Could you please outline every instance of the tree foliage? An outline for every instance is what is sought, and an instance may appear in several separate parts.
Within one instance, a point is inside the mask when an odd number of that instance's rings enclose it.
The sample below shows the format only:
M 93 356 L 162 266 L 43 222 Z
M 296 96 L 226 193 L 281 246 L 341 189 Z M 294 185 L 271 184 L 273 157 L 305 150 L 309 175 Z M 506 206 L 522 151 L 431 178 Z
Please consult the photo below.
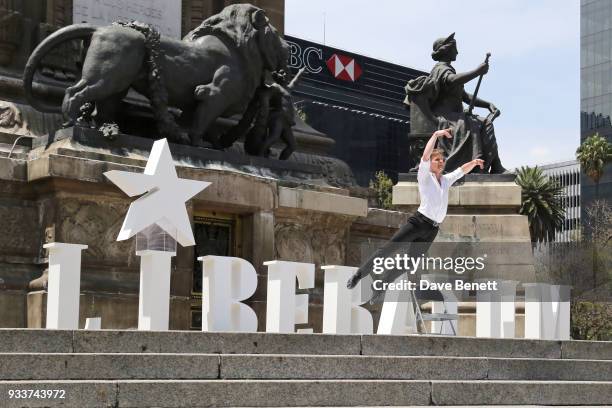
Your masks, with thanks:
M 578 148 L 576 152 L 576 157 L 580 164 L 582 170 L 596 185 L 596 190 L 598 190 L 598 185 L 600 180 L 603 175 L 606 164 L 612 162 L 612 144 L 608 142 L 605 138 L 596 133 L 596 134 L 584 140 L 584 141 Z
M 571 311 L 571 335 L 572 339 L 587 340 L 612 341 L 612 305 L 609 303 L 597 303 L 585 301 L 577 301 L 572 304 Z
M 378 207 L 384 209 L 393 209 L 392 199 L 392 195 L 393 181 L 384 171 L 381 170 L 376 172 L 374 180 L 371 180 L 369 186 L 370 188 L 375 190 L 376 194 L 376 199 Z
M 552 180 L 545 176 L 537 166 L 533 168 L 524 165 L 518 172 L 516 182 L 522 189 L 522 201 L 520 213 L 528 217 L 530 232 L 532 242 L 552 241 L 554 238 L 555 230 L 561 227 L 565 219 L 565 211 L 561 204 L 561 200 L 564 195 L 562 187 Z

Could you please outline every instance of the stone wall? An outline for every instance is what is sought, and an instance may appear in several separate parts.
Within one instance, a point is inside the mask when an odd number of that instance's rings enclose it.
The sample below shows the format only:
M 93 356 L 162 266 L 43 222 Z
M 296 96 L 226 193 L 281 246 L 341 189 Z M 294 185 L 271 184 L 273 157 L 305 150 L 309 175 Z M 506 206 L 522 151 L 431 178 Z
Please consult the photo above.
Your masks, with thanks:
M 0 143 L 0 214 L 5 221 L 0 239 L 0 278 L 5 286 L 0 293 L 0 302 L 10 305 L 11 315 L 1 314 L 0 325 L 7 327 L 40 327 L 45 325 L 46 253 L 40 248 L 47 242 L 85 243 L 89 248 L 83 252 L 81 284 L 81 326 L 86 317 L 102 316 L 103 328 L 128 328 L 136 326 L 139 282 L 139 258 L 135 255 L 134 240 L 115 242 L 131 199 L 127 197 L 103 176 L 103 172 L 113 169 L 142 171 L 147 159 L 136 149 L 123 149 L 123 156 L 116 151 L 84 146 L 69 138 L 29 150 L 23 146 L 18 156 L 9 158 Z M 260 330 L 265 330 L 266 272 L 263 261 L 278 259 L 315 263 L 317 270 L 316 288 L 308 291 L 311 295 L 311 328 L 321 329 L 322 276 L 319 267 L 326 264 L 346 264 L 352 226 L 355 220 L 367 217 L 367 199 L 351 196 L 348 190 L 322 184 L 290 183 L 228 169 L 220 169 L 205 165 L 200 167 L 178 166 L 179 177 L 211 181 L 211 185 L 188 203 L 189 214 L 216 211 L 234 214 L 242 219 L 242 256 L 254 264 L 259 275 L 259 287 L 250 302 L 259 314 Z M 189 329 L 194 249 L 179 247 L 173 263 L 171 290 L 171 328 Z

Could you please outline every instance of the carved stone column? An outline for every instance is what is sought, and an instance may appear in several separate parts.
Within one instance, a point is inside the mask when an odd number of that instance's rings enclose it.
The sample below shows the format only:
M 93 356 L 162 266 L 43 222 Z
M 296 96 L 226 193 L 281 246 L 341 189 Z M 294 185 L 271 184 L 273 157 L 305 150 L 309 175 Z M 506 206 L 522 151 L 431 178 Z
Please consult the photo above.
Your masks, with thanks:
M 23 26 L 23 14 L 20 5 L 21 2 L 13 0 L 0 0 L 0 66 L 5 66 L 10 65 L 17 50 L 21 43 Z

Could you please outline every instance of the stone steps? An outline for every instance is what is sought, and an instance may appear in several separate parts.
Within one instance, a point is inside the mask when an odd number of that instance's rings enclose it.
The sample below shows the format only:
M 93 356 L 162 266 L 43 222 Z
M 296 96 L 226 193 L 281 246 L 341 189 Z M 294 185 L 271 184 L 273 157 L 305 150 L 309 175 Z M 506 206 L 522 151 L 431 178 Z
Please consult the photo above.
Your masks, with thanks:
M 89 407 L 105 406 L 114 407 L 171 407 L 232 406 L 265 407 L 328 406 L 382 406 L 431 405 L 496 405 L 500 404 L 537 405 L 604 405 L 612 402 L 612 382 L 504 381 L 425 381 L 403 380 L 189 380 L 130 380 L 108 381 L 103 380 L 77 381 L 64 380 L 60 381 L 0 381 L 0 394 L 6 396 L 9 390 L 65 390 L 64 399 L 4 399 L 2 407 L 25 406 L 48 406 Z
M 436 336 L 401 336 L 241 333 L 166 332 L 0 329 L 0 407 L 66 406 L 71 407 L 141 407 L 244 406 L 250 407 L 470 405 L 612 405 L 612 342 L 547 341 L 514 339 L 494 339 Z M 41 390 L 64 390 L 66 398 L 40 399 Z M 32 397 L 25 399 L 8 398 L 9 390 L 32 390 Z
M 543 359 L 456 357 L 402 357 L 380 356 L 352 356 L 236 354 L 201 354 L 99 353 L 77 354 L 2 353 L 0 357 L 0 380 L 62 380 L 151 379 L 155 380 L 174 379 L 252 379 L 256 380 L 283 379 L 315 380 L 322 379 L 423 380 L 543 380 L 566 381 L 612 381 L 612 360 Z
M 446 336 L 408 335 L 404 336 L 376 335 L 277 334 L 273 333 L 214 333 L 190 331 L 147 332 L 132 330 L 105 330 L 93 331 L 75 330 L 13 329 L 0 329 L 0 353 L 179 353 L 202 354 L 279 354 L 411 356 L 478 357 L 612 360 L 612 342 L 531 340 L 525 339 L 496 339 Z

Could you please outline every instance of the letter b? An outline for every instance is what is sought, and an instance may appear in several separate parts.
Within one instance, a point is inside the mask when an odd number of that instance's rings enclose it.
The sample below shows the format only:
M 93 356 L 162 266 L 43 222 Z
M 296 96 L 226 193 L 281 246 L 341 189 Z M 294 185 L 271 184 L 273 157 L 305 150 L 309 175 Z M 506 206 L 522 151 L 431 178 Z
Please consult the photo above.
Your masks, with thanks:
M 254 294 L 257 284 L 257 274 L 252 264 L 242 258 L 217 256 L 204 256 L 197 259 L 202 262 L 202 271 L 203 275 L 202 284 L 202 331 L 233 331 L 252 332 L 257 331 L 257 317 L 253 309 L 241 302 Z

